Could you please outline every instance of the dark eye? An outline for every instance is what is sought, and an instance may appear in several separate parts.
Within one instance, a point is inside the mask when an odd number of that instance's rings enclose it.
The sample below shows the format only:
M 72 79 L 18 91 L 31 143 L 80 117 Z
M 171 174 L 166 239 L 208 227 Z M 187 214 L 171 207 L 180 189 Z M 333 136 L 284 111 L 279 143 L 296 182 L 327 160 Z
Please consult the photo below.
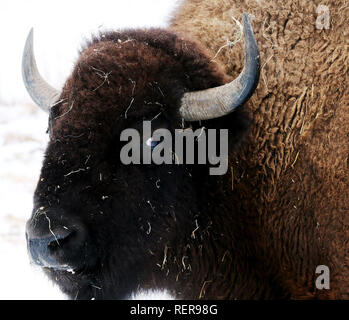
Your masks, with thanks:
M 150 137 L 150 138 L 146 140 L 145 145 L 148 147 L 152 148 L 152 149 L 161 142 L 159 141 L 153 140 L 153 137 Z

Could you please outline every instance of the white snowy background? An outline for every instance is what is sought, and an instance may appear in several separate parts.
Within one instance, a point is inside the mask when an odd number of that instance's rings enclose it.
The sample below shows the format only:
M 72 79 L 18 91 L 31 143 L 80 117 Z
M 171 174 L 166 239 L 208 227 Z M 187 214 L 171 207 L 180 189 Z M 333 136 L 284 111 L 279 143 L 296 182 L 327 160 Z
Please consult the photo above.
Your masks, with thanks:
M 26 250 L 25 235 L 25 222 L 30 216 L 32 208 L 32 196 L 38 179 L 44 152 L 48 137 L 45 133 L 47 126 L 47 116 L 34 105 L 25 90 L 21 75 L 21 58 L 25 40 L 31 27 L 34 27 L 34 48 L 39 70 L 45 79 L 59 90 L 69 74 L 78 55 L 79 48 L 90 35 L 101 30 L 118 29 L 128 27 L 143 27 L 156 26 L 165 27 L 171 13 L 179 1 L 175 0 L 73 0 L 48 1 L 42 0 L 1 0 L 0 5 L 0 206 L 0 299 L 65 299 L 64 295 L 36 268 L 30 265 Z M 141 295 L 137 298 L 170 298 L 165 294 L 155 294 L 149 295 Z

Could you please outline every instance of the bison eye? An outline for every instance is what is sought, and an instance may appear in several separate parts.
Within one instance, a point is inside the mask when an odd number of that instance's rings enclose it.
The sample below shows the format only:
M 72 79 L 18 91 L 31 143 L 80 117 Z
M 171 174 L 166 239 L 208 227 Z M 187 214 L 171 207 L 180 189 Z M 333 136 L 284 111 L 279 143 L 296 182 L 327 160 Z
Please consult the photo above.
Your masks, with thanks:
M 152 148 L 152 149 L 161 142 L 159 141 L 157 141 L 152 138 L 154 137 L 150 137 L 150 138 L 146 140 L 145 145 L 148 147 Z

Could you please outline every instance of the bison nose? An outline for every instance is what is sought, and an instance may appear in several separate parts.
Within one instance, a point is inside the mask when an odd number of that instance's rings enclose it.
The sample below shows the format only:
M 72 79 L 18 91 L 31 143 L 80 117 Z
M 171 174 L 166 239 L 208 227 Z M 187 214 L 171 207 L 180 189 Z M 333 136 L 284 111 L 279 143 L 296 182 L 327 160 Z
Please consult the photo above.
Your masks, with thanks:
M 81 226 L 74 225 L 73 227 L 57 226 L 53 229 L 45 230 L 44 232 L 40 232 L 37 228 L 33 227 L 32 223 L 28 222 L 26 235 L 29 254 L 32 261 L 36 264 L 43 267 L 52 268 L 58 270 L 73 270 L 78 268 L 79 264 L 79 257 L 82 253 L 82 249 L 84 245 L 86 236 L 84 230 Z

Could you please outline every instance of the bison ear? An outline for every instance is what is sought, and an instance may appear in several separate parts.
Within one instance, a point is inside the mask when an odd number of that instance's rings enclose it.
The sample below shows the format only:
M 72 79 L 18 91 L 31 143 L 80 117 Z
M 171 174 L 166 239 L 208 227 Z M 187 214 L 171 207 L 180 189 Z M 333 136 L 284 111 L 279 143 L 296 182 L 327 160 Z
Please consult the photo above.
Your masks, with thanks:
M 33 27 L 30 31 L 26 41 L 23 53 L 22 62 L 22 75 L 25 86 L 29 94 L 33 100 L 40 108 L 46 112 L 49 112 L 50 108 L 56 103 L 60 96 L 61 92 L 55 89 L 48 84 L 41 76 L 39 72 L 37 67 L 33 49 Z
M 260 69 L 260 60 L 259 53 L 256 41 L 248 16 L 245 12 L 243 15 L 243 29 L 245 45 L 245 64 L 241 73 L 236 79 L 229 83 L 218 87 L 194 92 L 189 92 L 184 94 L 181 101 L 181 106 L 179 112 L 182 118 L 187 121 L 193 121 L 213 119 L 227 115 L 246 102 L 251 96 L 255 90 L 259 81 Z

